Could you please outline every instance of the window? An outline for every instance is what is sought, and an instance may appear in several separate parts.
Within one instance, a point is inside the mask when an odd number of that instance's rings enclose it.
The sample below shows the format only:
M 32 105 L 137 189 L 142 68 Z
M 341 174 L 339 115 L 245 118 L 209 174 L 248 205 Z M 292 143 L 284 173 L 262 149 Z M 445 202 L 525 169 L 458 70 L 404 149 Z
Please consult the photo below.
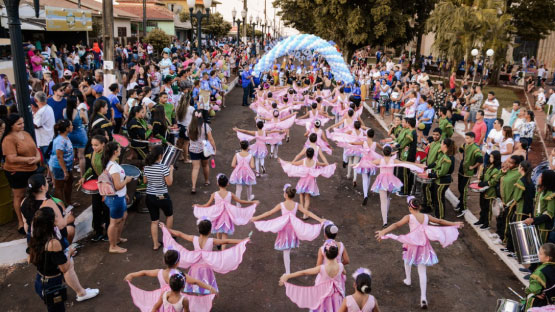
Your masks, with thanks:
M 118 27 L 117 29 L 118 35 L 118 37 L 127 37 L 127 28 L 125 27 Z

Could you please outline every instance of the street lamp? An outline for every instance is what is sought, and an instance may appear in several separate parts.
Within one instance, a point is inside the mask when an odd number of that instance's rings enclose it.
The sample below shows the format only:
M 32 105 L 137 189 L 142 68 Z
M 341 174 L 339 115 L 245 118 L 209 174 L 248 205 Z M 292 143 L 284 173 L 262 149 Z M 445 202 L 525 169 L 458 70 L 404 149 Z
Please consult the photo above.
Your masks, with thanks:
M 474 58 L 474 68 L 475 66 L 473 73 L 472 86 L 474 86 L 474 83 L 476 74 L 478 67 L 478 59 L 481 58 L 480 53 L 481 52 L 477 49 L 475 48 L 471 50 L 471 54 Z M 485 72 L 486 63 L 486 59 L 484 57 L 482 68 L 481 78 L 482 80 Z M 487 55 L 488 59 L 494 55 L 494 50 L 490 49 L 489 48 L 486 52 L 486 57 Z
M 246 17 L 247 12 L 244 10 L 241 11 L 241 14 L 242 19 L 241 20 L 241 18 L 235 19 L 237 12 L 235 8 L 234 7 L 232 11 L 233 23 L 237 23 L 237 43 L 239 43 L 241 42 L 240 37 L 240 27 L 242 23 L 242 20 L 243 18 L 243 21 Z
M 255 18 L 251 15 L 249 19 L 250 20 L 250 24 L 252 27 L 252 35 L 253 41 L 256 41 L 255 31 L 255 27 L 257 26 L 259 21 L 259 17 Z
M 187 0 L 187 4 L 189 8 L 191 24 L 192 24 L 193 17 L 196 17 L 197 21 L 197 33 L 198 41 L 197 52 L 200 57 L 201 53 L 201 24 L 202 18 L 207 18 L 207 20 L 209 19 L 211 4 L 212 6 L 212 0 L 203 0 L 203 5 L 206 13 L 204 15 L 201 10 L 200 6 L 196 12 L 197 13 L 193 13 L 195 6 L 196 1 L 194 0 Z

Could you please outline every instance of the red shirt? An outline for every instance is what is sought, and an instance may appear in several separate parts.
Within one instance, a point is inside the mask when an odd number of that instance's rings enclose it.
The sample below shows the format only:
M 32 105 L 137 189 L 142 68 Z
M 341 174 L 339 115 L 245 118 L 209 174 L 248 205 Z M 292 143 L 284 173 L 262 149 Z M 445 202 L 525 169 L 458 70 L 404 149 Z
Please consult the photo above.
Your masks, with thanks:
M 451 76 L 449 81 L 450 87 L 451 89 L 455 89 L 456 87 L 456 78 L 453 74 L 453 76 Z
M 472 131 L 475 135 L 475 139 L 474 140 L 476 144 L 480 145 L 483 142 L 480 142 L 480 138 L 485 138 L 485 135 L 487 131 L 487 127 L 484 121 L 483 120 L 479 122 L 477 122 L 475 123 L 472 129 Z

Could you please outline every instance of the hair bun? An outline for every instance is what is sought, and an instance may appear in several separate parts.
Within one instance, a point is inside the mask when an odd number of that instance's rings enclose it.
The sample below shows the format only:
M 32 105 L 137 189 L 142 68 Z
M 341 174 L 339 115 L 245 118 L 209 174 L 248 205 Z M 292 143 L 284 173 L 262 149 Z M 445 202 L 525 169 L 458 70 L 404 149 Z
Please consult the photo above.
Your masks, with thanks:
M 336 225 L 332 225 L 330 228 L 330 233 L 335 234 L 339 233 L 338 232 L 338 227 Z
M 364 293 L 366 293 L 366 291 L 368 288 L 368 286 L 367 285 L 363 285 L 361 288 L 361 291 Z

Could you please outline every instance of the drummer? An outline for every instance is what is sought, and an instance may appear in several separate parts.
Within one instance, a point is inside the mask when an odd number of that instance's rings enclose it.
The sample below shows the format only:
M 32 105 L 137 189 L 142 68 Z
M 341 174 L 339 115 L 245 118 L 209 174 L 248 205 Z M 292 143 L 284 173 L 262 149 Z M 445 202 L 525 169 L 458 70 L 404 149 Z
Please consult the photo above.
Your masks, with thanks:
M 459 212 L 458 217 L 463 217 L 466 212 L 467 206 L 468 187 L 470 183 L 470 179 L 476 174 L 477 168 L 483 163 L 483 156 L 479 146 L 474 142 L 475 136 L 474 132 L 467 132 L 465 135 L 465 143 L 459 148 L 459 152 L 462 153 L 462 160 L 459 166 L 458 180 L 459 202 L 458 206 L 456 207 L 456 211 Z
M 520 173 L 518 171 L 518 166 L 522 160 L 521 156 L 513 155 L 502 164 L 500 183 L 500 197 L 504 207 L 503 214 L 500 214 L 497 218 L 497 233 L 503 242 L 505 239 L 505 234 L 509 232 L 508 224 L 505 223 L 508 213 L 512 211 L 516 203 L 511 201 L 513 197 L 514 185 L 520 177 Z
M 82 178 L 78 181 L 77 186 L 82 186 L 85 182 L 92 179 L 96 180 L 103 171 L 102 159 L 104 146 L 107 141 L 105 137 L 101 135 L 94 135 L 91 139 L 91 144 L 85 155 L 86 165 L 86 170 Z M 97 193 L 95 194 L 91 194 L 92 212 L 93 216 L 92 223 L 92 227 L 95 233 L 92 239 L 93 242 L 97 242 L 101 240 L 105 241 L 109 240 L 105 232 L 108 228 L 110 220 L 109 211 L 108 207 L 103 203 L 102 196 Z
M 168 122 L 165 116 L 164 111 L 164 106 L 156 105 L 152 112 L 152 137 L 161 140 L 164 145 L 168 143 L 168 141 L 173 141 L 169 139 L 171 135 L 168 130 Z
M 130 144 L 131 148 L 136 151 L 138 156 L 140 160 L 144 160 L 148 152 L 148 144 L 147 142 L 150 137 L 152 132 L 153 126 L 148 123 L 145 118 L 146 114 L 146 107 L 139 105 L 132 108 L 129 115 L 129 119 L 127 124 L 128 134 L 131 141 Z
M 447 138 L 442 141 L 441 147 L 441 151 L 437 158 L 436 162 L 427 167 L 432 169 L 427 177 L 435 179 L 432 185 L 432 201 L 434 208 L 434 214 L 436 218 L 442 219 L 444 218 L 445 194 L 452 180 L 451 174 L 453 174 L 455 162 L 454 156 L 455 150 L 455 144 L 453 140 Z
M 159 95 L 159 103 L 153 107 L 153 111 L 156 107 L 161 106 L 163 107 L 165 117 L 167 121 L 167 125 L 171 125 L 173 129 L 174 128 L 177 128 L 176 113 L 173 104 L 168 102 L 168 94 L 162 91 Z
M 540 248 L 539 253 L 539 257 L 541 264 L 533 273 L 530 277 L 530 281 L 529 285 L 525 290 L 527 295 L 526 299 L 526 303 L 524 311 L 528 311 L 531 307 L 540 307 L 545 306 L 555 301 L 555 244 L 551 243 L 545 243 Z
M 482 188 L 485 187 L 489 187 L 488 189 L 480 193 L 480 197 L 479 201 L 480 207 L 480 217 L 478 221 L 473 224 L 476 226 L 481 226 L 480 229 L 488 229 L 491 218 L 493 201 L 497 198 L 496 188 L 501 177 L 501 155 L 499 151 L 494 151 L 488 155 L 489 159 L 487 169 L 482 173 L 478 186 Z
M 528 161 L 522 161 L 519 165 L 518 169 L 520 174 L 520 177 L 514 185 L 514 189 L 512 197 L 512 201 L 517 205 L 510 205 L 514 208 L 507 214 L 506 224 L 523 221 L 525 219 L 532 217 L 534 208 L 534 204 L 535 188 L 531 178 L 532 166 Z M 514 252 L 512 237 L 507 231 L 505 235 L 507 250 L 510 252 Z
M 403 161 L 414 162 L 416 158 L 417 144 L 417 134 L 415 128 L 416 124 L 416 120 L 413 118 L 404 118 L 404 128 L 401 132 L 397 141 L 401 154 L 399 159 Z M 403 182 L 403 189 L 400 195 L 403 196 L 408 196 L 412 188 L 413 180 L 413 175 L 410 170 L 411 169 L 403 168 L 399 170 L 402 182 Z
M 538 193 L 536 196 L 536 201 L 533 218 L 527 218 L 524 222 L 529 225 L 533 224 L 537 226 L 542 243 L 547 242 L 547 240 L 549 233 L 553 227 L 553 218 L 555 214 L 555 171 L 551 170 L 548 170 L 543 172 L 538 180 Z
M 432 133 L 433 141 L 429 144 L 428 148 L 428 152 L 425 158 L 421 162 L 425 164 L 429 167 L 431 164 L 435 163 L 440 153 L 441 145 L 441 140 L 440 142 L 441 134 L 441 128 L 435 128 Z M 432 200 L 431 190 L 432 188 L 432 183 L 428 183 L 423 185 L 424 198 L 423 203 L 423 207 L 422 212 L 427 213 L 431 212 Z

